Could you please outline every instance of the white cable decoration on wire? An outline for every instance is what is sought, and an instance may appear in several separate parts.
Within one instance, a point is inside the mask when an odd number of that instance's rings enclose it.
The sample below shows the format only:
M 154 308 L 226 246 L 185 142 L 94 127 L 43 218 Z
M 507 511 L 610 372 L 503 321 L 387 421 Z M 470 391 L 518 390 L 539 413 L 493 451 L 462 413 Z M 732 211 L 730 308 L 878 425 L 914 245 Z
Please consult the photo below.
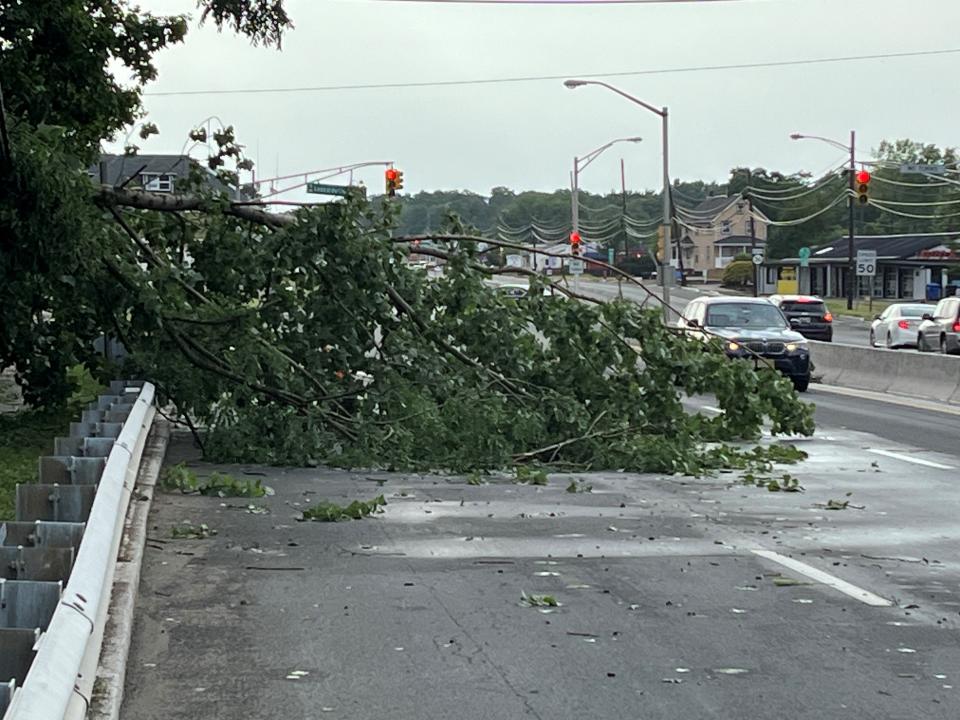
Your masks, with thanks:
M 828 205 L 816 212 L 805 217 L 792 220 L 782 221 L 775 221 L 768 218 L 763 218 L 753 213 L 753 217 L 764 222 L 768 225 L 773 226 L 788 227 L 802 224 L 811 220 L 827 212 L 841 202 L 847 199 L 849 195 L 849 191 L 845 191 L 836 198 Z
M 960 204 L 960 199 L 940 201 L 914 202 L 902 201 L 896 201 L 884 199 L 876 199 L 877 201 L 886 205 L 889 205 L 905 207 L 932 207 L 954 205 Z
M 749 198 L 753 200 L 758 200 L 769 203 L 786 202 L 790 202 L 808 196 L 821 190 L 833 180 L 839 177 L 835 175 L 818 184 L 814 185 L 803 191 L 793 195 L 775 197 L 767 196 L 766 194 L 749 191 Z
M 948 181 L 944 182 L 944 181 L 933 183 L 913 183 L 894 180 L 874 174 L 871 178 L 872 181 L 891 185 L 904 187 L 923 188 L 923 189 L 954 186 L 955 184 Z
M 884 212 L 906 218 L 926 220 L 935 220 L 956 217 L 960 217 L 960 212 L 954 213 L 930 215 L 924 215 L 920 214 L 908 213 L 892 209 L 886 206 L 882 203 L 871 199 L 869 202 L 870 205 Z

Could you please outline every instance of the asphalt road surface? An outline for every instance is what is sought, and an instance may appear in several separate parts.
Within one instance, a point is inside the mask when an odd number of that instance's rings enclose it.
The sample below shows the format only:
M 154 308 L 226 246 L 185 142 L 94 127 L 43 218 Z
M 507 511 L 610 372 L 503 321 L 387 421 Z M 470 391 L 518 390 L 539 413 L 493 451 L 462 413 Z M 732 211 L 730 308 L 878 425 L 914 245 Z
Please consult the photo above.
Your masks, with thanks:
M 810 459 L 778 470 L 798 477 L 805 493 L 774 493 L 740 484 L 735 473 L 709 478 L 608 473 L 577 475 L 593 492 L 567 493 L 570 476 L 551 476 L 547 487 L 517 485 L 502 477 L 476 487 L 457 477 L 304 469 L 226 468 L 239 477 L 259 477 L 277 493 L 259 501 L 160 494 L 154 502 L 121 717 L 127 720 L 166 718 L 323 718 L 487 720 L 603 718 L 698 719 L 956 718 L 960 713 L 960 522 L 958 411 L 911 408 L 814 390 L 819 428 L 813 438 L 795 440 Z M 297 523 L 300 509 L 323 498 L 341 503 L 384 493 L 387 511 L 371 519 L 339 523 Z M 171 526 L 186 519 L 209 524 L 218 534 L 206 540 L 171 540 Z M 522 602 L 523 593 L 555 597 L 560 607 L 532 607 Z M 168 463 L 189 459 L 193 450 L 183 441 L 171 447 Z M 709 398 L 692 398 L 691 409 L 715 414 Z M 845 510 L 826 510 L 829 500 L 851 503 Z

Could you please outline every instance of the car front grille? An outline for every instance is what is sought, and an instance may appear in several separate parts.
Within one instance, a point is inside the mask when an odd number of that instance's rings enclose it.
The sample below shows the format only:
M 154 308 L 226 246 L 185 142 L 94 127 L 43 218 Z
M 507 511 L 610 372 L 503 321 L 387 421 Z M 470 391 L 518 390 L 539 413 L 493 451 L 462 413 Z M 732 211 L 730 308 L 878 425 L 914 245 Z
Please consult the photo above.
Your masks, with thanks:
M 784 343 L 780 342 L 749 341 L 742 345 L 750 351 L 762 355 L 780 355 L 784 353 L 785 348 Z

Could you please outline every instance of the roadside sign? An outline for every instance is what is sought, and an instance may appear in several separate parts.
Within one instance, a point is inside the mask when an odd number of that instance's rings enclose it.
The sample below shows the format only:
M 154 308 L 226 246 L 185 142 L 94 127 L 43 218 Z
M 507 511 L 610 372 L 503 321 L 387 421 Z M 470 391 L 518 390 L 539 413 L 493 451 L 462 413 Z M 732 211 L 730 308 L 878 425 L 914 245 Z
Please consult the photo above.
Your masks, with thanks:
M 872 250 L 858 250 L 856 258 L 856 272 L 857 276 L 876 276 L 876 251 Z
M 307 183 L 306 190 L 307 194 L 318 194 L 338 196 L 346 196 L 351 189 L 355 189 L 349 186 L 334 185 L 311 181 Z
M 761 248 L 755 248 L 752 252 L 752 263 L 758 266 L 763 264 L 765 258 L 764 254 L 764 250 Z
M 609 265 L 614 265 L 615 257 L 615 252 L 613 248 L 608 248 L 608 259 L 607 261 Z
M 807 267 L 809 264 L 809 260 L 811 253 L 810 247 L 801 247 L 798 253 L 800 267 Z
M 584 268 L 585 262 L 581 259 L 571 259 L 569 262 L 569 270 L 571 274 L 576 275 L 580 275 L 584 273 Z
M 901 174 L 926 174 L 941 175 L 945 174 L 946 168 L 944 165 L 930 165 L 911 163 L 900 164 L 899 170 Z

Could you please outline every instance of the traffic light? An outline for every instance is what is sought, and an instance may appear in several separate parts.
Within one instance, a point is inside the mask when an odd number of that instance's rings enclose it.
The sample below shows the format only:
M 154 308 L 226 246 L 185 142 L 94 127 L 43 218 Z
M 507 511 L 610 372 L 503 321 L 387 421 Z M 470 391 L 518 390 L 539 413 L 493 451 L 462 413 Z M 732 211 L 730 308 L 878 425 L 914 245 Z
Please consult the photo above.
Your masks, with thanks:
M 865 170 L 861 170 L 855 174 L 855 182 L 858 201 L 862 206 L 869 202 L 869 186 L 871 179 L 871 174 Z
M 394 197 L 398 188 L 398 182 L 401 178 L 402 174 L 397 170 L 393 168 L 388 168 L 385 172 L 385 191 L 387 196 Z
M 579 233 L 575 231 L 570 233 L 570 238 L 571 252 L 573 256 L 577 257 L 580 255 L 582 239 Z
M 402 190 L 403 186 L 403 170 L 395 170 L 396 175 L 395 180 L 394 186 L 396 191 Z

